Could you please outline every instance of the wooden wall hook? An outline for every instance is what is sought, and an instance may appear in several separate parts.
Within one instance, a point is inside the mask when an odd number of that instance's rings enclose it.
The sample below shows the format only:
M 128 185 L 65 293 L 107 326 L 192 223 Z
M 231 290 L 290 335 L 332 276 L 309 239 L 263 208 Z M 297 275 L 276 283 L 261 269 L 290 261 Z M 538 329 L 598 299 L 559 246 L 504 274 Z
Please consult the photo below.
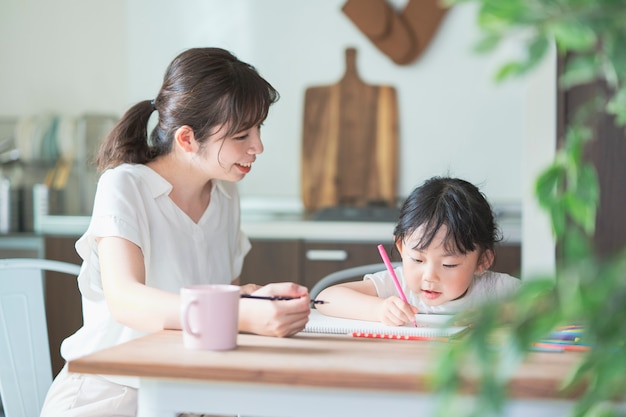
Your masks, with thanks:
M 416 60 L 420 54 L 424 52 L 432 39 L 448 9 L 441 6 L 438 0 L 409 0 L 403 11 L 399 13 L 389 4 L 384 0 L 348 0 L 341 9 L 351 20 L 377 47 L 397 64 L 406 65 Z

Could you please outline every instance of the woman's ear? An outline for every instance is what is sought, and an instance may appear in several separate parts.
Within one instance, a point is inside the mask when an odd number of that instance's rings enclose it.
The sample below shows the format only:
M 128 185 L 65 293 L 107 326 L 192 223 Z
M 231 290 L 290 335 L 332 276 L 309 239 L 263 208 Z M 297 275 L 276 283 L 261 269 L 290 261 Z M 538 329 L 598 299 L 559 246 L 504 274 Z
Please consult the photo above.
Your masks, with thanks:
M 195 152 L 197 149 L 197 142 L 195 139 L 195 135 L 193 129 L 189 126 L 185 125 L 176 130 L 174 137 L 176 144 L 185 152 Z
M 487 249 L 480 256 L 476 270 L 476 274 L 480 274 L 491 267 L 495 259 L 495 254 L 493 250 Z

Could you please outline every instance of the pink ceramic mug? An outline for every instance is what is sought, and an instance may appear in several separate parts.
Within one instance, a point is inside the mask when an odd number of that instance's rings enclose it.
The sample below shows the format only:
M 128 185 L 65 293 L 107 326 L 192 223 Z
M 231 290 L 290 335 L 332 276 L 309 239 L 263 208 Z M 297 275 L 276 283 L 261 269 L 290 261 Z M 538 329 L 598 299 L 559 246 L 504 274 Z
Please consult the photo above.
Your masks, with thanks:
M 180 292 L 181 296 L 181 321 L 183 333 L 183 342 L 185 347 L 191 349 L 216 350 L 228 350 L 233 349 L 237 346 L 239 301 L 240 297 L 240 287 L 233 285 L 218 285 L 198 285 L 183 287 Z

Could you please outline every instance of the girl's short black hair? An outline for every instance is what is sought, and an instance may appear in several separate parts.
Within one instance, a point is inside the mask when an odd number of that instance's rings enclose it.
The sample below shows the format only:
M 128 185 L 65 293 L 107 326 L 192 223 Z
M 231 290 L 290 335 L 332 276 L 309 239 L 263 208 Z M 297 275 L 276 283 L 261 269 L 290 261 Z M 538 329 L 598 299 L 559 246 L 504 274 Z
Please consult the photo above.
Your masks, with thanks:
M 442 225 L 447 225 L 447 234 L 444 240 L 445 249 L 455 249 L 464 254 L 479 248 L 483 252 L 487 250 L 494 250 L 495 243 L 501 240 L 501 233 L 494 219 L 494 215 L 491 207 L 484 195 L 476 186 L 462 179 L 446 177 L 433 177 L 414 190 L 405 201 L 402 206 L 398 222 L 394 230 L 394 238 L 396 242 L 400 242 L 411 235 L 418 227 L 423 227 L 424 231 L 415 248 L 422 250 L 429 246 Z

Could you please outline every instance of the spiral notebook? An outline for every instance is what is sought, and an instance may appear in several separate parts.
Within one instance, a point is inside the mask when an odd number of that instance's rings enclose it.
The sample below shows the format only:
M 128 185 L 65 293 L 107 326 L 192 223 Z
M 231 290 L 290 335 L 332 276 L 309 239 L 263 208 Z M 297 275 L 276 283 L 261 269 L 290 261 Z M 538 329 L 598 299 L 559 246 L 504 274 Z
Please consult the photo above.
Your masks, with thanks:
M 324 315 L 313 308 L 309 317 L 309 321 L 302 332 L 312 333 L 341 334 L 363 333 L 367 334 L 380 335 L 418 336 L 427 337 L 452 337 L 467 328 L 464 326 L 450 326 L 446 323 L 454 316 L 450 315 L 418 314 L 415 316 L 417 328 L 412 323 L 402 326 L 388 326 L 378 322 L 373 322 L 333 317 Z

